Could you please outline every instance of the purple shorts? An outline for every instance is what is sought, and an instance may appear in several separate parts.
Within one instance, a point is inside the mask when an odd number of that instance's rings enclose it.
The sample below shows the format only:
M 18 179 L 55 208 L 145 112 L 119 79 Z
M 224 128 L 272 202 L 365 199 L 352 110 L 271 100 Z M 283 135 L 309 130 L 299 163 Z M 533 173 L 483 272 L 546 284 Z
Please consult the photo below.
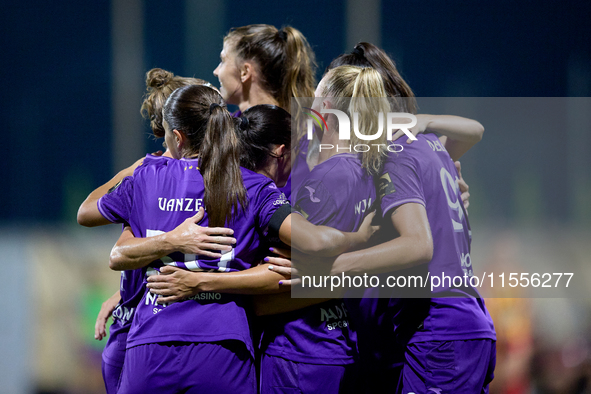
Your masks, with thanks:
M 204 343 L 171 342 L 140 345 L 127 349 L 119 390 L 119 394 L 148 393 L 206 393 L 235 394 L 239 393 L 256 394 L 256 379 L 254 365 L 250 352 L 242 342 L 229 340 L 220 342 Z
M 489 339 L 478 339 L 474 340 L 435 341 L 411 343 L 407 347 L 405 356 L 406 360 L 403 369 L 403 376 L 402 393 L 469 394 L 488 394 L 488 384 L 493 380 L 496 360 L 496 341 Z
M 106 389 L 106 394 L 116 394 L 118 388 L 120 377 L 121 377 L 122 367 L 116 366 L 112 364 L 106 363 L 103 359 L 101 370 L 102 368 L 102 373 Z
M 328 394 L 359 393 L 358 376 L 358 364 L 337 365 L 315 364 L 296 362 L 273 356 L 263 354 L 261 362 L 260 383 L 260 394 L 275 394 L 282 393 L 305 394 Z

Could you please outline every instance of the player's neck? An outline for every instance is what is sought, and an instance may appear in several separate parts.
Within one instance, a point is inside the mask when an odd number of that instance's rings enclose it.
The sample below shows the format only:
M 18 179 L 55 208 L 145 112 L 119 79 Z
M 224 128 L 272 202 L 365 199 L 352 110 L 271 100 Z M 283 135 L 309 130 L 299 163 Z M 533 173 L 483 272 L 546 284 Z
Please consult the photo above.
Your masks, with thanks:
M 251 85 L 250 89 L 246 92 L 242 102 L 239 105 L 239 110 L 243 112 L 249 108 L 253 106 L 263 104 L 278 105 L 278 101 L 271 95 L 266 91 L 258 87 L 258 85 Z

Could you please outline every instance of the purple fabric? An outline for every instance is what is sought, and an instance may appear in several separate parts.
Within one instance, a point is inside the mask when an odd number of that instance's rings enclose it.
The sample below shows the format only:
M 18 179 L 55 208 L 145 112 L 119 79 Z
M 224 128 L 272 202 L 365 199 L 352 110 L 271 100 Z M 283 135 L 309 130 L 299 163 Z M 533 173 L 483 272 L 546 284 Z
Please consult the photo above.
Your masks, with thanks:
M 333 300 L 307 307 L 296 311 L 263 317 L 264 332 L 261 344 L 261 349 L 263 353 L 305 363 L 339 365 L 354 363 L 357 357 L 357 351 L 355 341 L 355 332 L 349 328 L 349 316 L 345 306 L 343 300 Z
M 357 359 L 356 336 L 349 323 L 349 313 L 343 300 L 332 300 L 327 302 L 291 312 L 266 317 L 262 348 L 265 354 L 282 357 L 294 361 L 318 364 L 351 364 Z M 295 208 L 313 224 L 326 225 L 344 231 L 354 231 L 358 229 L 371 204 L 377 197 L 372 177 L 362 168 L 358 155 L 343 153 L 334 156 L 315 167 L 293 196 L 296 202 Z
M 250 353 L 243 344 L 237 341 L 224 341 L 215 343 L 181 343 L 177 342 L 142 345 L 128 349 L 126 357 L 118 394 L 132 394 L 157 393 L 162 394 L 183 393 L 256 394 L 256 381 L 254 365 Z
M 284 195 L 287 200 L 290 200 L 291 196 L 291 178 L 292 180 L 291 173 L 286 183 L 283 187 L 279 187 L 279 189 Z
M 291 171 L 288 183 L 290 187 L 289 193 L 285 195 L 291 200 L 289 201 L 294 201 L 290 196 L 292 191 L 297 191 L 301 185 L 302 182 L 307 179 L 310 173 L 310 169 L 307 162 L 307 154 L 309 146 L 309 141 L 305 137 L 300 140 L 299 146 L 296 154 L 298 155 L 292 156 L 292 165 Z M 292 148 L 292 155 L 297 151 L 292 147 Z
M 106 392 L 108 394 L 116 394 L 118 390 L 119 383 L 122 371 L 122 365 L 118 366 L 108 363 L 103 360 L 101 367 L 103 379 L 105 384 Z
M 414 202 L 425 206 L 433 238 L 433 258 L 429 263 L 404 272 L 405 275 L 413 272 L 424 275 L 428 269 L 429 276 L 469 276 L 473 275 L 470 255 L 471 230 L 456 181 L 457 171 L 447 152 L 442 148 L 436 136 L 432 134 L 420 134 L 415 142 L 405 145 L 403 152 L 390 154 L 385 164 L 384 173 L 380 179 L 381 204 L 384 216 L 388 216 L 393 208 L 405 203 Z M 405 324 L 408 311 L 425 309 L 424 322 L 410 338 L 410 342 L 470 339 L 496 339 L 493 322 L 477 290 L 469 286 L 456 288 L 447 286 L 436 289 L 429 296 L 434 297 L 425 306 L 425 300 L 392 300 L 389 308 L 393 308 L 394 329 L 397 330 Z M 451 296 L 463 298 L 438 298 Z
M 343 365 L 319 365 L 295 362 L 278 357 L 263 355 L 261 366 L 261 379 L 260 394 L 274 394 L 283 393 L 306 394 L 342 394 L 346 393 L 357 394 L 361 392 L 359 384 L 359 372 L 355 364 Z
M 488 394 L 488 386 L 494 376 L 494 369 L 496 361 L 496 342 L 489 339 L 467 340 L 416 342 L 408 346 L 405 357 L 407 361 L 403 370 L 403 381 L 401 393 L 437 393 L 444 394 L 448 393 L 461 394 Z
M 291 196 L 292 190 L 297 190 L 301 182 L 307 178 L 310 172 L 307 162 L 308 139 L 303 138 L 300 142 L 299 150 L 296 156 L 292 158 L 292 166 L 289 178 L 284 186 L 279 188 L 281 192 L 285 195 L 287 199 L 291 201 Z M 292 185 L 293 181 L 297 184 Z M 292 154 L 295 152 L 293 149 Z
M 404 346 L 398 343 L 392 334 L 394 330 L 391 312 L 389 308 L 389 299 L 385 298 L 378 298 L 378 288 L 366 289 L 364 293 L 365 298 L 345 298 L 345 304 L 350 314 L 350 318 L 351 324 L 357 335 L 357 346 L 361 363 L 366 366 L 365 369 L 388 368 L 402 365 L 404 361 Z
M 144 284 L 144 280 L 146 269 L 142 269 L 125 271 L 121 271 L 120 291 L 121 299 L 113 313 L 113 322 L 109 329 L 109 336 L 102 354 L 103 360 L 110 364 L 122 367 L 125 355 L 125 351 L 127 342 L 127 337 L 135 311 L 139 302 L 143 296 L 145 289 Z
M 98 205 L 105 218 L 115 222 L 125 222 L 130 224 L 136 237 L 145 237 L 172 230 L 185 219 L 194 215 L 202 203 L 204 188 L 197 160 L 178 160 L 148 155 L 141 166 L 136 169 L 133 176 L 125 178 L 117 188 L 99 200 Z M 253 351 L 246 313 L 250 298 L 237 295 L 214 293 L 202 293 L 188 300 L 164 306 L 156 303 L 156 297 L 145 290 L 142 298 L 138 305 L 127 341 L 127 348 L 142 344 L 174 341 L 195 342 L 211 342 L 232 339 L 244 342 L 249 350 Z M 263 258 L 265 254 L 259 247 L 266 234 L 268 222 L 277 208 L 287 202 L 270 179 L 245 169 L 241 169 L 249 203 L 246 212 L 239 211 L 234 216 L 234 221 L 225 225 L 233 229 L 237 243 L 232 251 L 224 254 L 220 260 L 199 256 L 174 253 L 151 264 L 152 269 L 166 264 L 193 270 L 212 270 L 227 272 L 248 269 L 255 262 Z M 207 212 L 200 225 L 208 226 Z

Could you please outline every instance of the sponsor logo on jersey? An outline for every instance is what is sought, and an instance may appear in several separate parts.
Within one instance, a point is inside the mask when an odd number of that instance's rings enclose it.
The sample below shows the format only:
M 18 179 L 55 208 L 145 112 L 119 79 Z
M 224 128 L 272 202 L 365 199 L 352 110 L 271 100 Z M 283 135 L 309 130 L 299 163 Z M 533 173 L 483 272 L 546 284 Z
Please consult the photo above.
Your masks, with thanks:
M 304 211 L 299 205 L 296 205 L 293 209 L 294 211 L 300 213 L 306 220 L 309 216 L 309 214 Z
M 199 301 L 208 300 L 221 300 L 221 297 L 222 299 L 221 293 L 213 293 L 203 292 L 189 298 L 188 299 Z
M 355 204 L 355 214 L 359 215 L 360 214 L 364 213 L 371 207 L 372 203 L 372 199 L 370 198 L 368 199 L 364 199 Z
M 309 193 L 310 199 L 312 202 L 317 203 L 321 201 L 320 199 L 314 196 L 315 190 L 315 189 L 309 186 L 305 186 Z
M 120 320 L 123 325 L 124 325 L 132 319 L 135 309 L 136 308 L 132 308 L 128 309 L 126 306 L 119 305 L 113 312 L 112 314 L 114 318 Z
M 338 328 L 345 328 L 349 326 L 348 317 L 348 312 L 343 302 L 341 305 L 333 305 L 329 307 L 320 307 L 320 318 L 321 322 L 325 322 L 326 329 L 330 331 L 334 330 Z
M 389 174 L 385 173 L 379 178 L 378 185 L 378 193 L 380 196 L 380 198 L 382 198 L 386 195 L 388 195 L 395 192 L 396 190 L 392 182 Z
M 117 189 L 121 184 L 123 180 L 123 179 L 121 180 L 115 185 L 108 190 L 108 193 L 110 193 Z

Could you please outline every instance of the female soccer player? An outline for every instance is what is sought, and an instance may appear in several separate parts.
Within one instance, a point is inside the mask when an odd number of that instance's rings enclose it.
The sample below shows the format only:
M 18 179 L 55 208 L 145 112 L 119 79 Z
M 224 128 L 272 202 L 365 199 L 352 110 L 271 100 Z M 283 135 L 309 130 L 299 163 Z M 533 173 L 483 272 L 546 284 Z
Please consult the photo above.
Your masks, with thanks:
M 365 391 L 369 393 L 378 392 L 384 387 L 395 387 L 401 380 L 402 367 L 404 363 L 404 348 L 390 334 L 394 328 L 391 323 L 393 312 L 387 297 L 379 298 L 380 289 L 367 289 L 363 298 L 347 298 L 346 302 L 352 316 L 352 324 L 356 327 L 360 355 L 362 374 L 364 381 Z M 414 93 L 399 73 L 394 62 L 384 51 L 372 44 L 362 41 L 356 45 L 351 53 L 341 55 L 332 61 L 327 70 L 340 66 L 349 65 L 374 68 L 382 75 L 386 91 L 397 111 L 402 112 L 416 113 L 417 105 Z M 469 119 L 456 116 L 441 115 L 437 116 L 417 114 L 418 124 L 411 130 L 414 134 L 432 132 L 440 134 L 439 140 L 454 160 L 458 160 L 462 155 L 481 139 L 483 129 L 479 122 Z M 461 177 L 460 162 L 455 162 L 459 177 L 458 184 L 465 209 L 469 204 L 468 186 Z M 394 135 L 394 140 L 404 134 L 400 131 Z M 412 319 L 421 319 L 418 315 Z
M 290 112 L 290 98 L 314 97 L 316 67 L 315 56 L 307 40 L 299 30 L 288 26 L 280 29 L 264 24 L 255 24 L 232 29 L 225 37 L 218 67 L 213 72 L 220 82 L 220 90 L 223 97 L 229 104 L 236 104 L 239 108 L 238 116 L 249 107 L 259 104 L 270 104 L 277 105 Z M 292 144 L 298 165 L 294 167 L 302 171 L 302 178 L 309 170 L 306 164 L 307 140 L 296 139 Z M 288 199 L 291 192 L 291 176 L 285 184 L 277 184 Z M 294 119 L 295 124 L 301 124 L 301 119 Z
M 290 313 L 270 316 L 264 326 L 263 349 L 265 353 L 261 367 L 261 393 L 271 392 L 276 387 L 298 389 L 305 393 L 320 392 L 356 392 L 357 372 L 354 365 L 356 350 L 354 333 L 349 330 L 346 315 L 342 300 L 332 300 Z M 371 151 L 360 158 L 352 154 L 341 154 L 335 155 L 316 167 L 300 190 L 306 192 L 299 201 L 301 209 L 312 223 L 334 227 L 342 231 L 353 231 L 359 228 L 367 212 L 360 211 L 355 215 L 350 214 L 361 201 L 371 204 L 377 198 L 371 173 L 379 175 L 385 155 Z M 260 276 L 270 271 L 265 268 L 247 270 L 234 276 L 243 278 L 231 287 L 232 276 L 225 274 L 183 272 L 173 268 L 162 268 L 163 272 L 174 273 L 150 278 L 149 286 L 166 301 L 177 301 L 181 296 L 171 297 L 169 292 L 171 283 L 176 278 L 176 287 L 182 281 L 186 281 L 183 289 L 177 288 L 184 296 L 197 294 L 202 291 L 218 291 L 255 294 L 263 292 Z M 345 106 L 339 96 L 385 97 L 380 75 L 372 69 L 351 68 L 344 75 L 336 74 L 332 77 L 336 80 L 344 80 L 345 87 L 322 92 L 334 98 L 326 104 L 340 108 Z M 245 140 L 249 142 L 247 149 L 260 151 L 260 160 L 253 160 L 253 164 L 272 161 L 284 151 L 284 143 L 271 150 L 257 148 L 268 136 L 256 131 L 256 119 L 253 115 L 259 105 L 244 111 L 243 118 L 253 125 L 244 127 Z M 323 143 L 336 143 L 338 139 L 334 125 L 331 121 L 332 133 L 325 133 Z M 308 198 L 308 188 L 315 188 L 315 198 L 324 201 L 318 205 Z M 387 111 L 389 103 L 385 99 L 380 101 L 382 106 L 375 111 Z M 289 139 L 289 134 L 282 130 L 275 133 Z M 356 190 L 356 196 L 349 196 L 349 190 Z M 273 176 L 281 172 L 266 170 Z M 250 157 L 258 156 L 250 152 Z M 276 168 L 272 164 L 266 168 Z M 245 276 L 250 270 L 251 276 Z M 255 272 L 260 273 L 257 279 Z M 273 130 L 267 129 L 267 134 Z
M 271 218 L 282 202 L 279 192 L 269 179 L 239 167 L 240 143 L 232 116 L 228 113 L 219 94 L 208 86 L 188 86 L 177 89 L 169 98 L 164 109 L 165 141 L 174 159 L 163 157 L 147 157 L 131 177 L 125 177 L 116 188 L 98 201 L 87 201 L 83 207 L 82 223 L 88 225 L 106 224 L 110 222 L 125 222 L 130 224 L 135 234 L 143 237 L 174 229 L 180 223 L 189 218 L 204 204 L 208 208 L 205 220 L 212 226 L 231 224 L 238 243 L 232 251 L 217 259 L 205 258 L 197 260 L 195 256 L 180 254 L 176 260 L 186 267 L 232 271 L 248 268 L 261 255 L 258 246 Z M 256 392 L 251 353 L 252 349 L 243 297 L 217 294 L 167 306 L 158 305 L 145 294 L 138 306 L 127 341 L 128 348 L 119 392 Z
M 174 272 L 175 277 L 158 276 L 150 278 L 153 282 L 152 286 L 159 286 L 154 288 L 155 293 L 166 296 L 165 300 L 169 301 L 176 300 L 185 296 L 201 290 L 212 289 L 211 285 L 205 282 L 207 280 L 214 280 L 214 275 L 191 273 L 170 268 L 164 268 L 169 272 Z M 225 291 L 230 291 L 227 289 L 217 288 L 218 290 Z M 192 277 L 192 279 L 187 279 Z
M 339 275 L 343 272 L 375 274 L 395 272 L 399 276 L 411 277 L 419 275 L 442 278 L 444 274 L 451 277 L 471 276 L 470 245 L 471 234 L 467 217 L 455 179 L 456 170 L 446 149 L 435 149 L 439 140 L 432 134 L 421 134 L 415 143 L 405 146 L 403 153 L 389 155 L 381 178 L 380 193 L 382 210 L 400 236 L 380 245 L 357 252 L 346 253 L 338 257 L 332 267 L 332 274 Z M 405 356 L 402 377 L 401 392 L 439 392 L 468 393 L 487 392 L 494 368 L 495 348 L 495 334 L 492 321 L 476 289 L 469 285 L 454 286 L 444 284 L 435 288 L 426 299 L 391 299 L 389 305 L 396 340 L 405 345 Z
M 263 357 L 261 367 L 261 393 L 272 393 L 277 388 L 295 390 L 304 393 L 356 393 L 360 391 L 355 332 L 350 328 L 348 311 L 341 298 L 328 301 L 312 300 L 303 301 L 316 304 L 289 312 L 266 316 L 262 344 Z M 340 153 L 334 149 L 321 156 L 322 162 L 315 166 L 295 193 L 296 209 L 313 224 L 330 226 L 343 231 L 353 231 L 359 227 L 376 197 L 376 193 L 373 176 L 381 173 L 385 154 L 375 149 L 360 154 L 352 153 Z M 314 109 L 338 109 L 349 114 L 355 111 L 359 113 L 362 134 L 373 134 L 376 126 L 375 113 L 390 111 L 380 74 L 370 68 L 349 67 L 329 72 L 320 83 L 316 91 L 316 97 L 322 98 L 315 102 Z M 323 132 L 321 143 L 342 147 L 362 142 L 354 133 L 351 141 L 339 141 L 336 118 L 330 115 L 327 119 L 328 129 Z M 261 313 L 268 313 L 267 308 L 276 313 L 279 299 L 268 299 L 263 307 L 258 308 Z M 283 300 L 284 307 L 292 309 L 289 304 L 301 304 L 302 300 Z M 386 134 L 372 142 L 376 144 L 386 144 Z
M 99 225 L 117 221 L 129 222 L 135 235 L 146 236 L 174 229 L 178 223 L 188 219 L 197 208 L 203 205 L 208 207 L 206 221 L 213 226 L 228 223 L 233 229 L 237 244 L 233 250 L 215 259 L 180 254 L 162 261 L 193 269 L 210 269 L 229 272 L 245 269 L 263 256 L 258 247 L 271 222 L 277 220 L 277 228 L 283 228 L 283 220 L 273 219 L 273 215 L 285 201 L 276 187 L 268 178 L 239 167 L 239 140 L 234 127 L 234 120 L 223 106 L 223 101 L 215 90 L 203 86 L 191 86 L 178 89 L 170 96 L 164 110 L 165 139 L 175 160 L 164 157 L 147 157 L 131 177 L 124 178 L 114 190 L 96 201 L 96 195 L 86 201 L 81 208 L 79 220 L 84 225 Z M 122 393 L 151 391 L 166 392 L 256 392 L 252 360 L 252 346 L 245 309 L 246 298 L 226 293 L 202 294 L 190 300 L 165 306 L 156 304 L 156 298 L 147 293 L 138 307 L 127 342 L 127 351 L 120 389 Z M 178 370 L 178 361 L 189 367 Z M 289 227 L 286 238 L 289 243 Z M 138 268 L 132 265 L 124 268 Z
M 99 340 L 106 336 L 106 323 L 109 317 L 113 314 L 113 322 L 110 328 L 110 335 L 102 354 L 102 371 L 107 393 L 116 393 L 125 355 L 126 339 L 137 304 L 143 295 L 145 270 L 143 269 L 122 271 L 120 289 L 102 305 L 95 327 L 95 338 Z M 164 129 L 162 125 L 162 109 L 167 98 L 177 88 L 189 85 L 212 85 L 201 79 L 176 76 L 172 73 L 155 67 L 146 73 L 146 95 L 141 107 L 141 112 L 144 117 L 150 120 L 150 126 L 155 137 L 160 138 L 164 137 Z M 184 243 L 195 240 L 190 233 L 185 232 L 186 238 L 178 241 Z M 132 175 L 134 166 L 125 170 L 125 174 Z M 199 231 L 205 231 L 205 229 L 190 228 Z M 165 156 L 171 155 L 166 151 Z M 204 252 L 201 248 L 196 251 Z M 213 245 L 214 248 L 221 247 Z
M 377 70 L 383 78 L 386 91 L 397 111 L 416 114 L 417 110 L 416 98 L 412 90 L 399 73 L 393 60 L 382 50 L 371 43 L 361 42 L 356 45 L 351 53 L 341 55 L 332 61 L 327 70 L 344 65 L 349 65 L 361 67 L 371 67 Z M 439 139 L 453 160 L 457 160 L 475 144 L 480 141 L 483 131 L 482 125 L 477 121 L 457 116 L 443 115 L 433 115 L 417 114 L 418 123 L 413 129 L 413 134 L 424 133 L 440 133 Z M 393 140 L 403 135 L 402 130 L 394 135 Z

